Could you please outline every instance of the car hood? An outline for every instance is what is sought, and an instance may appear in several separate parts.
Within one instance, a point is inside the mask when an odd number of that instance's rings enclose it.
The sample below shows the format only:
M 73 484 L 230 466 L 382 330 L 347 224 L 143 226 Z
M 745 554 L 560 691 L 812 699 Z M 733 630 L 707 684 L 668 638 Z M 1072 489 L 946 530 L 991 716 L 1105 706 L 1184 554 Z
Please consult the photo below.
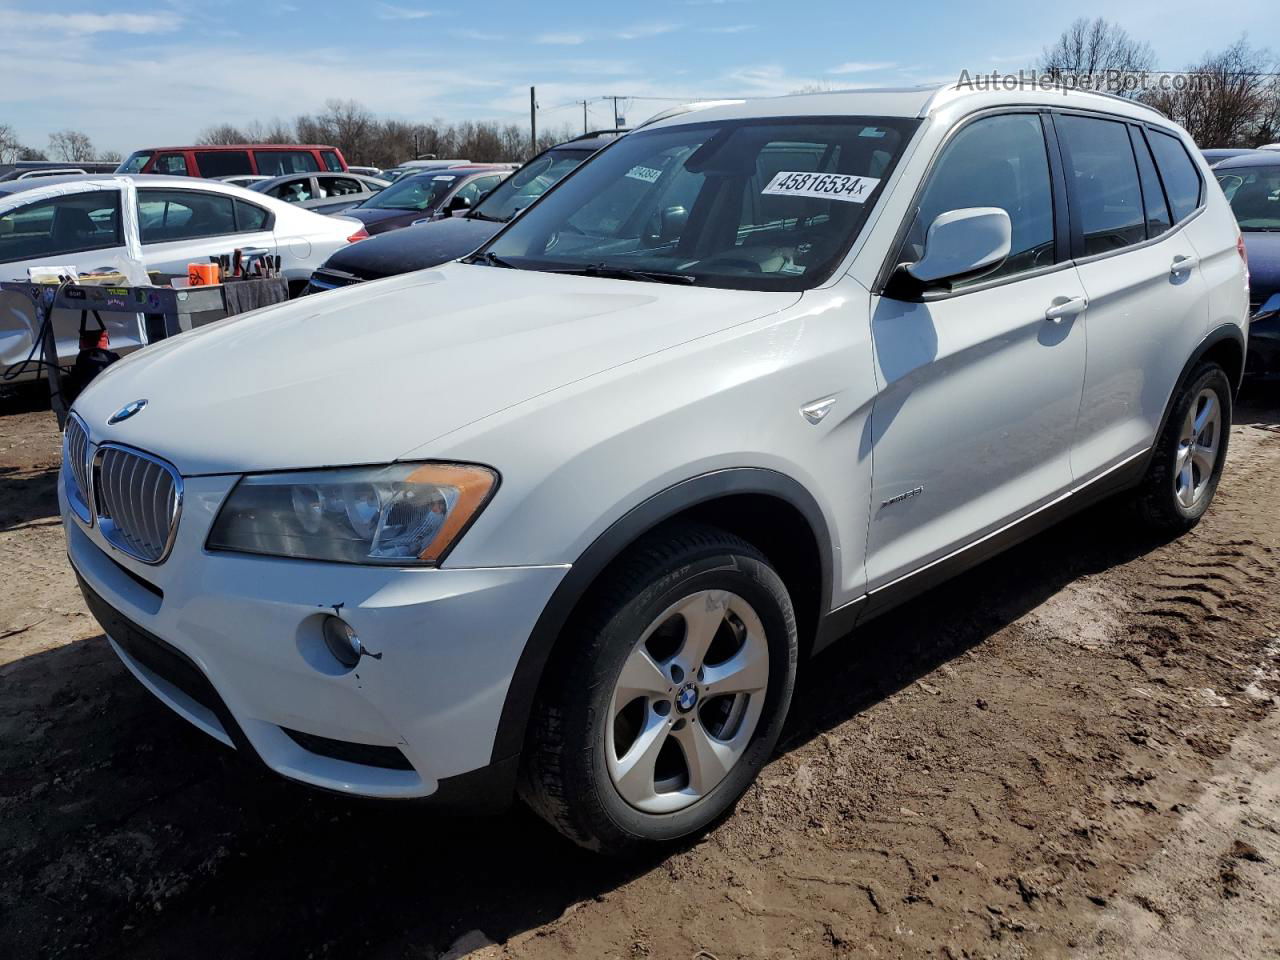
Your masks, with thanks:
M 1250 301 L 1255 304 L 1261 304 L 1273 294 L 1280 290 L 1280 232 L 1245 231 L 1243 235 L 1246 247 L 1250 280 Z
M 307 297 L 216 323 L 138 351 L 102 373 L 74 404 L 95 442 L 114 440 L 166 457 L 185 475 L 227 473 L 388 462 L 466 425 L 573 382 L 691 340 L 777 311 L 799 299 L 799 294 L 735 291 L 551 274 L 454 263 L 439 268 Z M 127 404 L 140 399 L 149 401 L 141 412 L 111 427 L 106 420 Z
M 376 279 L 439 265 L 471 253 L 493 236 L 505 224 L 469 217 L 454 217 L 409 227 L 353 244 L 334 253 L 320 269 L 340 272 L 362 279 Z
M 425 218 L 431 215 L 430 210 L 420 211 L 356 206 L 343 212 L 342 216 L 359 218 L 368 227 L 392 219 L 410 217 Z

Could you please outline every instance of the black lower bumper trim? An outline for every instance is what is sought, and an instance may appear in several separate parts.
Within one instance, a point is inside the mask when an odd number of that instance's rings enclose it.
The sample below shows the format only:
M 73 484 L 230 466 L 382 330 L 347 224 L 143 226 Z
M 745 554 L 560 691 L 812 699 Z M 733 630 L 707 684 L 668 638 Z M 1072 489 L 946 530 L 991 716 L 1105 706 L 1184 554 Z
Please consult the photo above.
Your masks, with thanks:
M 412 765 L 400 750 L 393 746 L 372 745 L 334 739 L 281 727 L 284 733 L 305 750 L 321 756 L 366 766 L 397 770 L 413 770 Z

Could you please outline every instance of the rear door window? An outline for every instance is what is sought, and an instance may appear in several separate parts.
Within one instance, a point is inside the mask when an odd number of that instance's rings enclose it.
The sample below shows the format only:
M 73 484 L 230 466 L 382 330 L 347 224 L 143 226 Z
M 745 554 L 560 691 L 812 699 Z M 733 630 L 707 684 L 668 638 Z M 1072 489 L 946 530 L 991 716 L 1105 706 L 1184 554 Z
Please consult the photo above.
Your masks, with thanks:
M 273 187 L 267 191 L 268 195 L 287 202 L 296 203 L 314 199 L 315 195 L 312 185 L 312 177 L 301 177 L 288 180 Z
M 367 189 L 361 182 L 350 177 L 321 176 L 317 178 L 320 196 L 339 197 L 361 194 Z
M 1136 163 L 1126 124 L 1120 121 L 1074 115 L 1058 115 L 1056 123 L 1063 156 L 1072 216 L 1082 236 L 1083 245 L 1082 256 L 1090 256 L 1120 249 L 1146 240 L 1146 219 Z
M 324 162 L 326 169 L 331 172 L 339 172 L 345 170 L 341 161 L 335 151 L 321 151 L 321 156 Z
M 163 174 L 185 176 L 189 174 L 185 155 L 181 153 L 163 153 L 157 157 L 152 172 L 156 174 Z
M 12 262 L 117 247 L 123 244 L 120 213 L 120 192 L 113 190 L 74 194 L 33 203 L 7 212 L 0 216 L 0 262 Z M 96 265 L 88 261 L 73 264 L 85 271 Z
M 237 232 L 233 198 L 225 195 L 182 190 L 139 189 L 138 202 L 141 240 L 144 244 L 159 243 L 231 234 Z
M 252 168 L 247 151 L 224 150 L 226 151 L 199 151 L 195 153 L 196 162 L 202 177 L 213 178 L 236 175 L 251 174 Z
M 258 169 L 258 173 L 269 176 L 279 176 L 294 173 L 315 172 L 319 170 L 319 165 L 314 154 L 310 151 L 292 150 L 257 150 L 255 154 Z
M 1169 134 L 1149 128 L 1148 134 L 1155 159 L 1165 186 L 1175 221 L 1180 221 L 1188 216 L 1201 205 L 1201 180 L 1195 165 L 1189 156 L 1181 140 Z

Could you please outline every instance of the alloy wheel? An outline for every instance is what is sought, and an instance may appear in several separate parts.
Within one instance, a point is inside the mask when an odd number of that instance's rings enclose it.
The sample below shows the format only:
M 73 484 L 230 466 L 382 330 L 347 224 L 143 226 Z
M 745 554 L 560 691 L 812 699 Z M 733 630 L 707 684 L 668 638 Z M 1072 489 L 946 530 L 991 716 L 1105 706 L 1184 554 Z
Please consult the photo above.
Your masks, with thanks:
M 1174 477 L 1175 494 L 1178 502 L 1185 510 L 1193 509 L 1206 494 L 1210 487 L 1221 446 L 1222 416 L 1221 407 L 1216 390 L 1207 388 L 1200 391 L 1188 411 L 1180 436 L 1175 460 Z
M 693 805 L 724 780 L 750 744 L 762 714 L 769 678 L 769 648 L 760 616 L 741 596 L 725 590 L 702 590 L 670 605 L 645 629 L 623 665 L 615 684 L 605 728 L 605 751 L 609 775 L 620 796 L 634 808 L 650 814 L 671 813 Z

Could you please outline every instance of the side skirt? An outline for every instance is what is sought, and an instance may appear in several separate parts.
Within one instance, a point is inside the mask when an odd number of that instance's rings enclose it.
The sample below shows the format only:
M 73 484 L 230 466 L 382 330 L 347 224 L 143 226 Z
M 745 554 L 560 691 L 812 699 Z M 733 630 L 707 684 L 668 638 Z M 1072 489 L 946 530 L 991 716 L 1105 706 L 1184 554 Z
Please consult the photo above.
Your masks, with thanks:
M 1152 451 L 1147 449 L 1133 455 L 1095 478 L 1028 514 L 948 554 L 869 592 L 853 601 L 827 613 L 820 625 L 813 649 L 815 654 L 850 633 L 855 627 L 888 611 L 1017 544 L 1053 526 L 1070 516 L 1111 496 L 1138 485 L 1145 475 Z

